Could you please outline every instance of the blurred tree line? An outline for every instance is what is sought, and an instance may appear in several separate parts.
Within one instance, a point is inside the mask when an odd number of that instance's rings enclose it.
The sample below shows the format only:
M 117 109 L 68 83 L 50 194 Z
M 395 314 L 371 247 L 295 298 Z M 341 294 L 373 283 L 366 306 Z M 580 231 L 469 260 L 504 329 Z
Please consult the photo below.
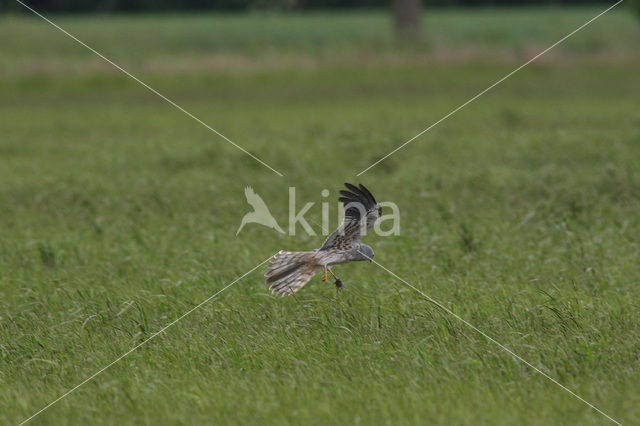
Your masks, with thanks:
M 298 10 L 321 9 L 385 8 L 390 6 L 391 0 L 26 0 L 28 4 L 39 11 L 52 12 L 93 12 L 124 11 L 128 12 L 143 11 L 195 10 L 214 10 L 233 11 L 256 10 Z M 426 0 L 421 3 L 431 6 L 441 7 L 506 6 L 514 6 L 538 4 L 550 4 L 559 5 L 566 4 L 611 3 L 611 1 L 595 0 Z M 21 11 L 25 10 L 14 0 L 0 0 L 0 11 Z

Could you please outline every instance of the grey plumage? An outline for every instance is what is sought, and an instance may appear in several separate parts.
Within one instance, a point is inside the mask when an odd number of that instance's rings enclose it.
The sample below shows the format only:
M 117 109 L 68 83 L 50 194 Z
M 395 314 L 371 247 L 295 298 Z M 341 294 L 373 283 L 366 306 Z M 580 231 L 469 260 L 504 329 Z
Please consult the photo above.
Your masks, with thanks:
M 343 203 L 345 208 L 345 218 L 339 228 L 330 235 L 319 249 L 306 252 L 297 252 L 281 251 L 272 258 L 266 274 L 266 282 L 273 293 L 282 296 L 290 295 L 302 288 L 320 269 L 325 271 L 324 281 L 329 271 L 336 279 L 336 287 L 341 288 L 345 284 L 330 270 L 332 265 L 358 261 L 371 260 L 374 256 L 373 250 L 370 246 L 363 244 L 361 240 L 381 216 L 381 208 L 369 190 L 361 184 L 357 187 L 348 183 L 344 183 L 347 190 L 341 190 L 339 201 Z

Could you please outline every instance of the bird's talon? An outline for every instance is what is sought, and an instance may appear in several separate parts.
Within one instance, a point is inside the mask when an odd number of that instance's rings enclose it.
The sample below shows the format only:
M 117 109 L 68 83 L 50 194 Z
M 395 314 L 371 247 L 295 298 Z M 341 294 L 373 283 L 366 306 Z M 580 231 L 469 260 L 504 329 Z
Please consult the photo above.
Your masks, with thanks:
M 324 274 L 321 280 L 323 281 L 321 282 L 325 282 L 327 279 L 328 273 L 328 269 L 325 265 L 324 270 Z

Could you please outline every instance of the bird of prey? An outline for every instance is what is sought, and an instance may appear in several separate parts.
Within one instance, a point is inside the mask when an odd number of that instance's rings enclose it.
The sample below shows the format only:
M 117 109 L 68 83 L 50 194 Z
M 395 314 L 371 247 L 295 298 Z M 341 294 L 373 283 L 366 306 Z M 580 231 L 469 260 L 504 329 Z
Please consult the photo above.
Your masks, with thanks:
M 336 287 L 341 288 L 344 284 L 341 279 L 337 277 L 331 269 L 332 265 L 357 261 L 372 260 L 374 253 L 371 247 L 360 242 L 362 238 L 381 216 L 382 210 L 369 190 L 361 184 L 357 187 L 349 183 L 345 183 L 346 190 L 341 190 L 339 200 L 345 207 L 345 216 L 341 225 L 330 235 L 319 249 L 302 252 L 280 251 L 272 258 L 266 273 L 266 283 L 270 285 L 269 289 L 275 294 L 282 296 L 290 295 L 296 292 L 301 288 L 320 270 L 325 271 L 321 281 L 326 281 L 328 272 L 334 277 Z
M 236 233 L 237 236 L 246 223 L 257 223 L 276 230 L 281 233 L 286 233 L 280 227 L 273 216 L 271 214 L 267 206 L 261 197 L 248 185 L 245 189 L 245 195 L 248 203 L 253 207 L 254 211 L 246 213 L 242 219 L 241 223 Z

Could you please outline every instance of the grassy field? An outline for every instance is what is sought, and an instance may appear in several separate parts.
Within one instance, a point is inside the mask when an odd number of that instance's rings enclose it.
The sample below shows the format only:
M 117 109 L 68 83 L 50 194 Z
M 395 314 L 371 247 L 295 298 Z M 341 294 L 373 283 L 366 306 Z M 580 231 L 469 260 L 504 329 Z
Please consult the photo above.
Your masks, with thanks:
M 640 168 L 640 50 L 640 27 L 624 10 L 615 10 L 358 179 L 355 174 L 595 14 L 597 9 L 535 9 L 502 11 L 434 12 L 427 15 L 425 41 L 407 48 L 394 45 L 386 15 L 375 13 L 293 15 L 52 17 L 57 22 L 286 175 L 277 176 L 40 20 L 9 16 L 0 19 L 0 365 L 0 423 L 13 424 L 22 421 L 280 249 L 315 249 L 323 236 L 286 236 L 253 224 L 235 236 L 242 215 L 249 210 L 242 188 L 252 184 L 284 227 L 287 221 L 288 186 L 297 186 L 298 205 L 314 201 L 310 216 L 319 221 L 322 188 L 334 199 L 343 181 L 361 181 L 381 200 L 395 201 L 401 209 L 401 236 L 368 236 L 378 261 L 625 425 L 640 418 Z M 607 419 L 509 355 L 375 265 L 362 263 L 336 268 L 348 285 L 340 293 L 317 277 L 295 297 L 276 299 L 267 290 L 259 269 L 37 417 L 33 424 L 202 424 L 608 424 Z

